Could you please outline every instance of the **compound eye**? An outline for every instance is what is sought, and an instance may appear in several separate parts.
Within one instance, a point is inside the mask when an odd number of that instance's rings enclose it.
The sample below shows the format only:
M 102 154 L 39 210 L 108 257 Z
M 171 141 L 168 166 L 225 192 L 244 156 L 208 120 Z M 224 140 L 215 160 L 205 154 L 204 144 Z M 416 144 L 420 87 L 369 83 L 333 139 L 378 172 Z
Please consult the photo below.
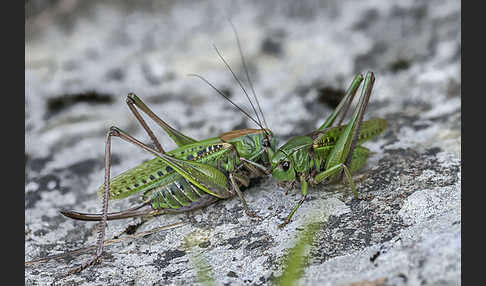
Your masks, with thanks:
M 285 172 L 286 171 L 289 169 L 290 165 L 291 164 L 287 161 L 284 161 L 282 164 L 282 168 Z

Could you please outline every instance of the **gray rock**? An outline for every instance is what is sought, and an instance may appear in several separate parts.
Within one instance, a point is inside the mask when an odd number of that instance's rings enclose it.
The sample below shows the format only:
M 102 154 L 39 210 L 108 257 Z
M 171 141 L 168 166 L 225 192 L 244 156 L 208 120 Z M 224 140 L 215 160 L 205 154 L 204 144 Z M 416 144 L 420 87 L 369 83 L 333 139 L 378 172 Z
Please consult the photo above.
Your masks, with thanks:
M 203 1 L 199 2 L 183 1 L 31 1 L 26 4 L 26 86 L 25 125 L 26 129 L 25 232 L 25 261 L 95 245 L 97 232 L 96 223 L 69 220 L 58 213 L 60 208 L 99 213 L 101 206 L 95 190 L 103 183 L 104 141 L 109 126 L 115 125 L 147 143 L 149 139 L 123 102 L 127 93 L 135 92 L 163 119 L 192 138 L 205 139 L 230 130 L 256 126 L 199 79 L 185 75 L 195 72 L 231 95 L 231 99 L 251 113 L 251 109 L 240 89 L 213 49 L 214 43 L 241 79 L 245 77 L 233 32 L 226 18 L 231 18 L 239 34 L 253 83 L 269 126 L 279 138 L 281 144 L 293 136 L 315 130 L 332 110 L 332 95 L 346 89 L 356 72 L 375 71 L 376 81 L 366 118 L 379 116 L 387 119 L 389 128 L 378 138 L 364 145 L 373 151 L 366 165 L 354 178 L 363 200 L 355 200 L 346 184 L 320 185 L 310 189 L 310 196 L 285 229 L 277 227 L 300 198 L 299 189 L 285 195 L 272 178 L 257 180 L 244 192 L 247 203 L 264 219 L 255 221 L 245 215 L 238 198 L 223 200 L 203 209 L 186 214 L 160 216 L 150 220 L 136 219 L 108 222 L 106 238 L 122 237 L 166 225 L 181 223 L 178 227 L 106 246 L 102 264 L 74 275 L 62 277 L 67 271 L 91 258 L 95 250 L 25 267 L 25 285 L 181 285 L 201 283 L 196 273 L 198 265 L 220 285 L 269 285 L 283 272 L 283 261 L 307 222 L 315 218 L 321 223 L 300 281 L 300 285 L 460 285 L 461 263 L 461 79 L 460 2 L 456 1 L 360 1 Z M 114 175 L 151 158 L 150 154 L 115 138 L 112 145 Z M 140 198 L 134 197 L 110 203 L 110 210 L 120 210 L 134 205 Z M 155 124 L 149 122 L 166 150 L 176 146 Z

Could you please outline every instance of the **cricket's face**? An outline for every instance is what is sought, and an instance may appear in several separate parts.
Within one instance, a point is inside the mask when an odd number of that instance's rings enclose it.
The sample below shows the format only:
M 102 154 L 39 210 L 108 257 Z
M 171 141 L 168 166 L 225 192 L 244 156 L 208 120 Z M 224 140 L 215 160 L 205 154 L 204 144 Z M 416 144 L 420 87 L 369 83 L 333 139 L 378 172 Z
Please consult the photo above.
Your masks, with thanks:
M 308 136 L 296 136 L 288 141 L 277 150 L 271 160 L 272 177 L 279 181 L 287 181 L 294 182 L 300 172 L 307 171 L 309 163 L 309 152 L 314 140 Z
M 279 181 L 291 181 L 295 180 L 296 175 L 291 157 L 286 154 L 281 150 L 279 149 L 274 155 L 271 160 L 271 164 L 272 176 L 275 179 Z

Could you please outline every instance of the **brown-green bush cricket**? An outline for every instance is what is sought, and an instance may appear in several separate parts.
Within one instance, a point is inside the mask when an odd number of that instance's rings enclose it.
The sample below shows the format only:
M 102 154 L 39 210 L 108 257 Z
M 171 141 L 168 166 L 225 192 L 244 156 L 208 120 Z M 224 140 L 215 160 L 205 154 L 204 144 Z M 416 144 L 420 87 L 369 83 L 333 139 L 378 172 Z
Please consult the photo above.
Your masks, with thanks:
M 303 197 L 291 211 L 281 226 L 288 224 L 296 211 L 300 207 L 307 197 L 308 185 L 315 185 L 325 181 L 340 179 L 344 174 L 355 196 L 359 196 L 352 178 L 351 174 L 364 166 L 370 150 L 360 144 L 375 137 L 386 129 L 386 120 L 378 118 L 362 121 L 370 97 L 375 78 L 373 72 L 368 72 L 365 77 L 362 92 L 357 106 L 348 124 L 342 126 L 341 124 L 363 79 L 362 75 L 357 75 L 346 92 L 343 98 L 336 108 L 320 127 L 316 131 L 304 136 L 297 136 L 288 141 L 275 152 L 271 159 L 272 177 L 280 182 L 282 186 L 288 190 L 300 183 L 301 192 Z M 342 111 L 342 115 L 337 127 L 332 127 L 335 120 Z
M 248 216 L 257 216 L 250 211 L 239 187 L 248 186 L 250 177 L 267 175 L 269 168 L 269 159 L 275 150 L 276 142 L 271 131 L 264 127 L 255 108 L 242 84 L 215 46 L 216 51 L 248 98 L 258 119 L 255 119 L 235 104 L 225 95 L 201 76 L 195 75 L 204 81 L 234 105 L 259 126 L 259 129 L 249 129 L 235 130 L 221 134 L 220 136 L 198 141 L 189 137 L 174 129 L 155 114 L 134 94 L 129 94 L 126 99 L 129 108 L 152 140 L 155 148 L 143 143 L 116 127 L 111 127 L 106 136 L 105 151 L 105 176 L 104 183 L 98 190 L 103 199 L 102 214 L 91 214 L 61 209 L 62 214 L 73 219 L 93 221 L 101 221 L 95 257 L 69 272 L 78 272 L 101 261 L 107 220 L 128 218 L 138 216 L 151 216 L 163 213 L 174 213 L 190 211 L 207 206 L 220 199 L 224 199 L 238 195 Z M 111 137 L 118 137 L 153 154 L 156 158 L 143 163 L 110 179 Z M 163 129 L 179 147 L 166 153 L 152 131 L 138 112 L 137 108 L 141 110 Z M 138 193 L 142 193 L 142 201 L 140 205 L 123 211 L 108 213 L 108 200 L 113 199 L 121 199 Z M 248 74 L 247 78 L 258 106 L 261 110 Z M 241 57 L 244 65 L 244 58 L 238 41 Z
M 149 146 L 132 137 L 117 127 L 111 127 L 106 137 L 105 156 L 105 182 L 99 191 L 103 198 L 103 214 L 88 214 L 65 210 L 60 211 L 63 215 L 80 220 L 102 220 L 98 242 L 98 247 L 95 259 L 74 270 L 79 271 L 97 262 L 101 257 L 103 249 L 104 228 L 107 220 L 127 218 L 144 215 L 155 215 L 161 213 L 172 213 L 189 211 L 209 205 L 219 199 L 223 199 L 239 195 L 247 215 L 253 215 L 249 210 L 238 185 L 248 186 L 250 176 L 263 176 L 266 169 L 263 165 L 268 164 L 267 149 L 275 149 L 275 140 L 270 130 L 266 129 L 247 129 L 230 131 L 219 136 L 199 141 L 193 139 L 172 128 L 154 114 L 143 103 L 140 99 L 133 94 L 128 94 L 127 101 L 131 109 L 152 138 L 156 149 Z M 141 164 L 110 179 L 110 151 L 111 140 L 114 136 L 120 138 L 154 154 L 155 158 Z M 158 141 L 133 106 L 135 105 L 145 112 L 167 132 L 179 148 L 165 153 Z M 137 193 L 142 193 L 142 203 L 134 208 L 114 213 L 108 213 L 108 200 L 125 198 Z

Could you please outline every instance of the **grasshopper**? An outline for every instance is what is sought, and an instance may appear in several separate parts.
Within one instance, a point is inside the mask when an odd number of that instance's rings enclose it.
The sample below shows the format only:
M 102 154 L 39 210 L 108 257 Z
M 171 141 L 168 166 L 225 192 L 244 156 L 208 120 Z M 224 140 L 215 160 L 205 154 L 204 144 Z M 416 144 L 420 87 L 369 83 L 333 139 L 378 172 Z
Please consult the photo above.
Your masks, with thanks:
M 68 210 L 60 210 L 61 214 L 73 219 L 92 221 L 101 221 L 97 244 L 97 250 L 94 258 L 67 273 L 78 272 L 101 261 L 103 250 L 106 224 L 108 220 L 121 219 L 139 216 L 152 216 L 164 213 L 177 213 L 190 211 L 207 206 L 218 200 L 238 196 L 247 215 L 253 217 L 259 217 L 250 210 L 239 187 L 249 185 L 249 178 L 256 176 L 263 176 L 269 174 L 269 160 L 275 151 L 276 141 L 271 130 L 263 127 L 257 112 L 244 87 L 216 47 L 214 46 L 217 53 L 244 92 L 257 116 L 257 121 L 233 102 L 223 93 L 202 77 L 195 74 L 190 74 L 203 80 L 258 125 L 260 129 L 249 129 L 235 130 L 221 134 L 220 136 L 198 141 L 187 136 L 173 128 L 161 119 L 133 93 L 127 94 L 126 103 L 133 114 L 152 140 L 155 148 L 141 142 L 117 127 L 112 126 L 107 133 L 105 145 L 105 172 L 104 183 L 99 189 L 99 194 L 103 199 L 102 214 L 91 214 Z M 155 158 L 126 171 L 110 179 L 111 137 L 116 137 L 133 144 L 153 154 Z M 163 129 L 179 148 L 165 152 L 158 140 L 137 109 L 141 110 Z M 123 211 L 108 213 L 108 200 L 113 199 L 122 199 L 137 193 L 142 193 L 142 201 L 139 205 Z M 241 57 L 246 71 L 246 66 L 237 35 L 236 35 Z M 252 90 L 254 98 L 258 102 L 247 71 L 247 78 Z M 265 120 L 258 103 L 263 120 Z
M 378 118 L 363 121 L 363 116 L 370 97 L 375 78 L 373 72 L 368 72 L 365 77 L 362 92 L 358 104 L 347 125 L 340 125 L 363 79 L 361 74 L 356 75 L 345 95 L 334 111 L 316 131 L 304 136 L 297 136 L 291 139 L 279 148 L 273 155 L 270 161 L 271 165 L 272 177 L 280 182 L 281 186 L 288 190 L 300 183 L 302 198 L 292 210 L 280 227 L 284 226 L 290 222 L 291 218 L 307 197 L 309 185 L 315 185 L 325 181 L 344 179 L 344 174 L 355 196 L 359 196 L 352 178 L 351 174 L 364 166 L 370 150 L 360 145 L 378 135 L 386 129 L 386 120 Z M 341 110 L 343 112 L 340 120 L 336 127 L 331 127 Z
M 103 251 L 103 242 L 107 220 L 121 219 L 139 216 L 152 216 L 164 213 L 177 213 L 190 211 L 207 206 L 220 199 L 225 199 L 238 195 L 245 211 L 250 216 L 255 218 L 256 214 L 250 211 L 239 187 L 240 185 L 248 186 L 250 177 L 264 175 L 267 171 L 266 165 L 269 161 L 268 154 L 274 154 L 276 142 L 271 131 L 267 128 L 235 130 L 224 133 L 219 136 L 199 141 L 191 138 L 174 129 L 151 111 L 135 94 L 131 93 L 126 98 L 129 108 L 152 139 L 155 149 L 139 141 L 117 127 L 111 127 L 107 133 L 105 147 L 105 182 L 99 189 L 99 195 L 103 197 L 103 214 L 90 214 L 67 210 L 60 210 L 61 214 L 74 219 L 90 221 L 101 221 L 101 226 L 98 238 L 98 246 L 95 258 L 69 272 L 79 272 L 86 268 L 99 262 Z M 154 159 L 145 162 L 110 179 L 110 147 L 112 137 L 118 137 L 155 155 Z M 139 108 L 163 128 L 166 132 L 179 147 L 166 153 L 135 107 Z M 141 204 L 129 209 L 118 212 L 108 213 L 108 200 L 113 199 L 121 199 L 138 193 L 142 193 L 142 200 Z

